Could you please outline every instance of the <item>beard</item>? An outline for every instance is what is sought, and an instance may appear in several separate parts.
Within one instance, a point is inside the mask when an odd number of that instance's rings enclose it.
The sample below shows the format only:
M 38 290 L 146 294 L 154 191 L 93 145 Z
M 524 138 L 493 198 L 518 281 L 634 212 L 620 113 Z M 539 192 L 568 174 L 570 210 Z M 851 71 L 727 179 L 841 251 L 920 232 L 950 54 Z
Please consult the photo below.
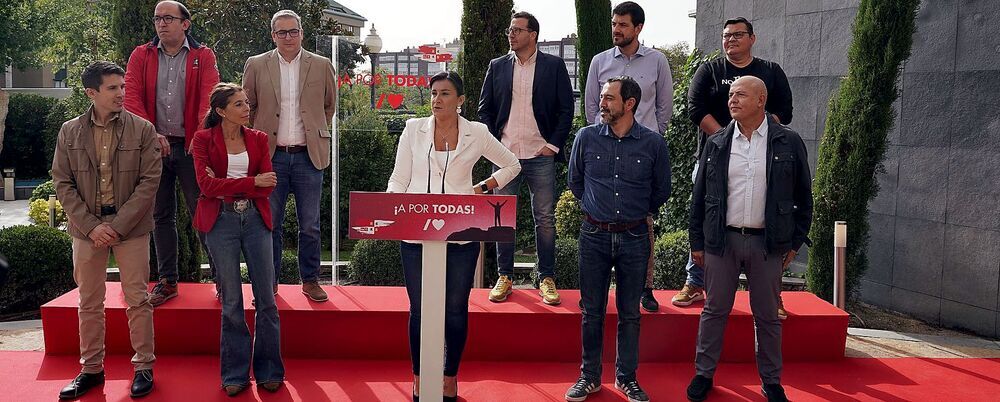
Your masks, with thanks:
M 630 38 L 623 35 L 624 36 L 618 37 L 613 37 L 613 43 L 615 46 L 624 47 L 631 45 L 632 43 L 635 39 L 634 37 Z
M 601 112 L 600 116 L 602 124 L 610 125 L 614 124 L 617 120 L 623 116 L 624 111 L 618 111 L 617 113 L 607 108 L 603 108 L 599 111 Z

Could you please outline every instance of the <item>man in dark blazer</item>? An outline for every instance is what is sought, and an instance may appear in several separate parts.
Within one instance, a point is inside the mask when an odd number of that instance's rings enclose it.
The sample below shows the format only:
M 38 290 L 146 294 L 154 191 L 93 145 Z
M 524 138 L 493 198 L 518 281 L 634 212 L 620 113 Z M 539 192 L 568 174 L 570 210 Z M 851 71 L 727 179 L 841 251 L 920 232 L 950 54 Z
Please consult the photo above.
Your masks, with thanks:
M 560 304 L 560 300 L 554 280 L 555 252 L 555 159 L 564 160 L 563 149 L 572 123 L 574 103 L 568 71 L 562 58 L 538 51 L 539 22 L 531 13 L 518 12 L 512 15 L 510 26 L 507 31 L 511 52 L 491 61 L 484 82 L 478 108 L 479 120 L 487 125 L 491 133 L 519 158 L 522 170 L 512 182 L 494 191 L 498 194 L 519 194 L 521 182 L 527 182 L 531 196 L 538 261 L 537 265 L 540 294 L 544 303 L 552 305 Z M 499 279 L 489 295 L 489 301 L 502 302 L 511 294 L 512 283 L 514 243 L 497 243 L 497 254 Z

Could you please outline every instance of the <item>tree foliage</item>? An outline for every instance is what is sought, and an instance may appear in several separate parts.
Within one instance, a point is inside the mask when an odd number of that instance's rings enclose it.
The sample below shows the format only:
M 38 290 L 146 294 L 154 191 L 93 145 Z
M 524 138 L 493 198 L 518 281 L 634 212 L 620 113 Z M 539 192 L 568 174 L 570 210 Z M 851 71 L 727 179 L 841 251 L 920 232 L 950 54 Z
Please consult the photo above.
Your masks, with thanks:
M 586 87 L 586 81 L 591 61 L 595 55 L 613 46 L 610 22 L 612 17 L 612 8 L 609 0 L 575 0 L 578 40 L 577 45 L 578 65 L 578 84 L 581 94 L 581 99 L 586 99 L 585 91 Z
M 465 89 L 466 101 L 462 108 L 463 116 L 472 121 L 478 120 L 477 113 L 480 92 L 490 60 L 508 52 L 509 44 L 504 31 L 509 25 L 513 9 L 513 0 L 463 0 L 463 12 L 461 24 L 461 38 L 463 45 L 461 64 L 462 78 Z
M 154 9 L 159 0 L 109 0 L 111 8 L 110 32 L 114 40 L 112 44 L 112 61 L 120 65 L 125 66 L 132 51 L 139 45 L 149 41 L 156 35 L 155 29 L 151 19 L 154 13 Z
M 862 0 L 854 21 L 852 42 L 848 50 L 848 74 L 829 103 L 829 115 L 819 150 L 817 171 L 814 183 L 814 218 L 810 234 L 814 243 L 811 247 L 807 273 L 807 284 L 811 291 L 828 300 L 832 299 L 833 280 L 833 230 L 835 221 L 847 221 L 847 294 L 852 295 L 867 266 L 867 244 L 869 239 L 868 204 L 878 193 L 876 174 L 880 169 L 887 143 L 887 135 L 893 123 L 894 115 L 892 104 L 898 97 L 898 78 L 902 63 L 909 57 L 919 0 Z
M 47 2 L 32 0 L 5 0 L 3 15 L 0 18 L 0 70 L 11 64 L 17 68 L 24 68 L 38 63 L 37 51 L 44 47 L 46 40 L 47 32 L 52 20 L 52 15 L 49 11 Z

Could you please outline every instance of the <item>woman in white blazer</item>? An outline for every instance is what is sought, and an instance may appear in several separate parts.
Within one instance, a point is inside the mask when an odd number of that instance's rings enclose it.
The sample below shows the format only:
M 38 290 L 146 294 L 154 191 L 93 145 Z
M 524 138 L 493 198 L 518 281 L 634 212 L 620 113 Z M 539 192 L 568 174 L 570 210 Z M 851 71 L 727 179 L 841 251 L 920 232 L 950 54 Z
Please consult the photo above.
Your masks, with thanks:
M 470 194 L 481 194 L 505 185 L 517 175 L 521 168 L 517 157 L 499 142 L 482 123 L 468 121 L 458 114 L 458 108 L 465 100 L 462 79 L 453 72 L 441 72 L 430 79 L 432 111 L 432 117 L 409 120 L 399 140 L 394 169 L 388 183 L 387 192 Z M 454 401 L 457 397 L 457 374 L 468 331 L 468 303 L 480 247 L 478 242 L 450 243 L 447 247 L 445 328 L 444 401 Z M 418 399 L 419 380 L 420 322 L 422 244 L 401 242 L 401 256 L 406 287 L 410 303 L 409 340 L 414 381 L 413 398 Z M 473 184 L 472 172 L 474 166 L 483 156 L 500 168 L 486 180 Z

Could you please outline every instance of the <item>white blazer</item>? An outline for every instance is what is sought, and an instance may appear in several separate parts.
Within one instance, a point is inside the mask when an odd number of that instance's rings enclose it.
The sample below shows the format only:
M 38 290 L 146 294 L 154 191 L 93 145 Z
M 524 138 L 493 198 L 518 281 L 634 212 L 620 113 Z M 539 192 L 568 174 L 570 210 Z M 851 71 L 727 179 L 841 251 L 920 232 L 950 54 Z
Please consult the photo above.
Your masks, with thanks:
M 424 193 L 441 193 L 442 179 L 444 183 L 444 192 L 451 194 L 474 194 L 472 172 L 475 164 L 484 156 L 491 162 L 501 168 L 490 176 L 495 179 L 500 187 L 505 186 L 519 174 L 521 167 L 518 158 L 494 137 L 489 131 L 486 125 L 478 122 L 471 122 L 460 116 L 458 118 L 459 134 L 456 149 L 450 153 L 446 173 L 444 164 L 433 156 L 434 116 L 423 118 L 409 119 L 398 143 L 394 169 L 389 179 L 387 192 Z

